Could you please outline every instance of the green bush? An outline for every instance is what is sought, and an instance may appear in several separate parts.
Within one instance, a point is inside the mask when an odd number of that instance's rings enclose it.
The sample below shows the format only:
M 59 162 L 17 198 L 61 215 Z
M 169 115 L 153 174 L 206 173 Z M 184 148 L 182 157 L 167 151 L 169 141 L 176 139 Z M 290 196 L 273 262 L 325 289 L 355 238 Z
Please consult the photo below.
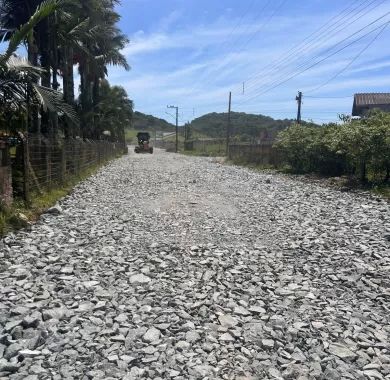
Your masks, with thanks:
M 344 153 L 348 158 L 355 171 L 360 177 L 363 182 L 369 178 L 377 181 L 382 179 L 389 180 L 390 156 L 390 114 L 378 111 L 373 111 L 367 117 L 357 121 L 353 121 L 345 124 L 338 130 L 333 141 L 333 148 Z
M 308 127 L 300 125 L 294 125 L 279 134 L 276 146 L 281 154 L 283 159 L 289 166 L 294 173 L 304 173 L 315 172 L 325 175 L 340 175 L 347 170 L 347 163 L 345 155 L 332 149 L 332 138 L 338 126 L 332 125 L 321 127 Z
M 389 180 L 390 160 L 390 114 L 378 111 L 374 111 L 366 117 L 359 120 L 347 120 L 342 124 L 331 124 L 320 127 L 311 127 L 299 125 L 294 125 L 279 133 L 275 146 L 279 149 L 285 163 L 289 165 L 292 171 L 298 173 L 307 173 L 314 172 L 326 175 L 357 174 L 363 182 L 369 179 L 376 181 Z

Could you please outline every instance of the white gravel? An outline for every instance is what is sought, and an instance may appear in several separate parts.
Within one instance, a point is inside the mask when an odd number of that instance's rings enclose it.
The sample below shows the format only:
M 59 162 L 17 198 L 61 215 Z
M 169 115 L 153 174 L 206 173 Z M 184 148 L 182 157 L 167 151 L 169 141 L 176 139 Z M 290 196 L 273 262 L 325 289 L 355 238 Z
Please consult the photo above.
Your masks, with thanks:
M 0 379 L 260 379 L 390 379 L 390 207 L 386 201 L 364 195 L 344 193 L 274 174 L 267 174 L 219 164 L 215 159 L 189 157 L 157 151 L 154 155 L 130 155 L 113 162 L 79 186 L 29 230 L 11 234 L 0 243 Z

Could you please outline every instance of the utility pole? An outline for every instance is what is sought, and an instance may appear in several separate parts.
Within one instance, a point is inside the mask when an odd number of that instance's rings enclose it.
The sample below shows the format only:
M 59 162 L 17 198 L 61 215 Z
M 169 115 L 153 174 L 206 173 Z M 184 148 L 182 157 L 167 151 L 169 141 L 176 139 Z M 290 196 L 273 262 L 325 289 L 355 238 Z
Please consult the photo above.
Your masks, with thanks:
M 229 152 L 230 136 L 231 130 L 230 132 L 231 126 L 231 92 L 229 92 L 229 97 L 228 116 L 228 122 L 226 132 L 226 154 L 229 159 Z
M 297 95 L 296 100 L 298 104 L 297 123 L 300 124 L 301 124 L 301 114 L 302 98 L 302 93 L 300 90 L 298 93 L 298 97 Z
M 167 106 L 167 108 L 174 109 L 176 110 L 176 145 L 175 152 L 178 153 L 178 123 L 179 107 L 177 106 Z

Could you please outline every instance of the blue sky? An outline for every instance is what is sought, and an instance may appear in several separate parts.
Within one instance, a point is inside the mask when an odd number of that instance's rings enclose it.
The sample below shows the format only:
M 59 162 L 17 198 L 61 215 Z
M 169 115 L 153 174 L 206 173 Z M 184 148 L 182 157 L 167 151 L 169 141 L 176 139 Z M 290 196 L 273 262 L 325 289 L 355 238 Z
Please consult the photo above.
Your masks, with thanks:
M 277 118 L 294 118 L 296 114 L 296 95 L 299 89 L 304 93 L 303 118 L 323 122 L 337 120 L 337 113 L 351 113 L 352 95 L 356 92 L 388 92 L 390 87 L 390 51 L 389 47 L 390 27 L 381 30 L 383 23 L 390 21 L 390 0 L 384 0 L 162 0 L 123 0 L 118 10 L 122 14 L 121 28 L 129 37 L 131 42 L 124 52 L 133 68 L 129 73 L 115 67 L 110 69 L 109 78 L 112 83 L 124 86 L 135 103 L 137 110 L 173 121 L 172 117 L 167 114 L 166 104 L 179 105 L 181 123 L 209 112 L 222 112 L 227 110 L 228 92 L 233 91 L 233 110 L 267 115 Z M 323 60 L 323 62 L 308 70 L 309 65 Z M 367 27 L 372 22 L 383 16 L 380 20 Z M 350 46 L 336 53 L 350 42 Z M 242 93 L 242 82 L 247 89 Z M 338 74 L 337 78 L 325 83 Z

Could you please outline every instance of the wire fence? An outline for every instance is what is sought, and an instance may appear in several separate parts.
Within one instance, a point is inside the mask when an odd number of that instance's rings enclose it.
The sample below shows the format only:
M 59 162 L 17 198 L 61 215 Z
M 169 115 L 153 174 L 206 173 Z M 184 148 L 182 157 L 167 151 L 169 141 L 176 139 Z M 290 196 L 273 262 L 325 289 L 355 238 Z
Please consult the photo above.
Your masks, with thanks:
M 179 143 L 179 151 L 189 152 L 197 155 L 212 156 L 228 156 L 229 159 L 236 162 L 246 163 L 250 163 L 268 166 L 280 166 L 282 163 L 282 158 L 279 151 L 273 146 L 274 142 L 273 140 L 266 140 L 256 143 L 245 143 L 233 142 L 229 144 L 228 155 L 226 152 L 226 139 L 196 139 L 192 140 L 189 140 Z M 171 152 L 175 152 L 175 143 L 171 141 L 160 141 L 162 140 L 156 142 L 156 146 Z
M 73 178 L 81 175 L 91 169 L 98 167 L 111 159 L 123 154 L 125 150 L 123 143 L 117 143 L 106 141 L 96 141 L 77 139 L 49 139 L 41 135 L 30 135 L 27 137 L 20 135 L 18 142 L 15 147 L 15 150 L 11 162 L 12 179 L 13 193 L 28 201 L 35 194 L 40 194 L 52 189 L 59 188 Z
M 281 165 L 282 159 L 280 153 L 273 145 L 273 141 L 264 141 L 258 144 L 244 143 L 235 143 L 229 145 L 229 159 L 237 162 L 248 163 L 252 163 L 267 166 L 277 167 Z
M 222 155 L 220 156 L 226 155 L 226 139 L 198 139 L 196 140 L 189 140 L 184 143 L 184 149 L 187 151 L 192 151 L 198 154 L 215 156 L 216 155 Z

